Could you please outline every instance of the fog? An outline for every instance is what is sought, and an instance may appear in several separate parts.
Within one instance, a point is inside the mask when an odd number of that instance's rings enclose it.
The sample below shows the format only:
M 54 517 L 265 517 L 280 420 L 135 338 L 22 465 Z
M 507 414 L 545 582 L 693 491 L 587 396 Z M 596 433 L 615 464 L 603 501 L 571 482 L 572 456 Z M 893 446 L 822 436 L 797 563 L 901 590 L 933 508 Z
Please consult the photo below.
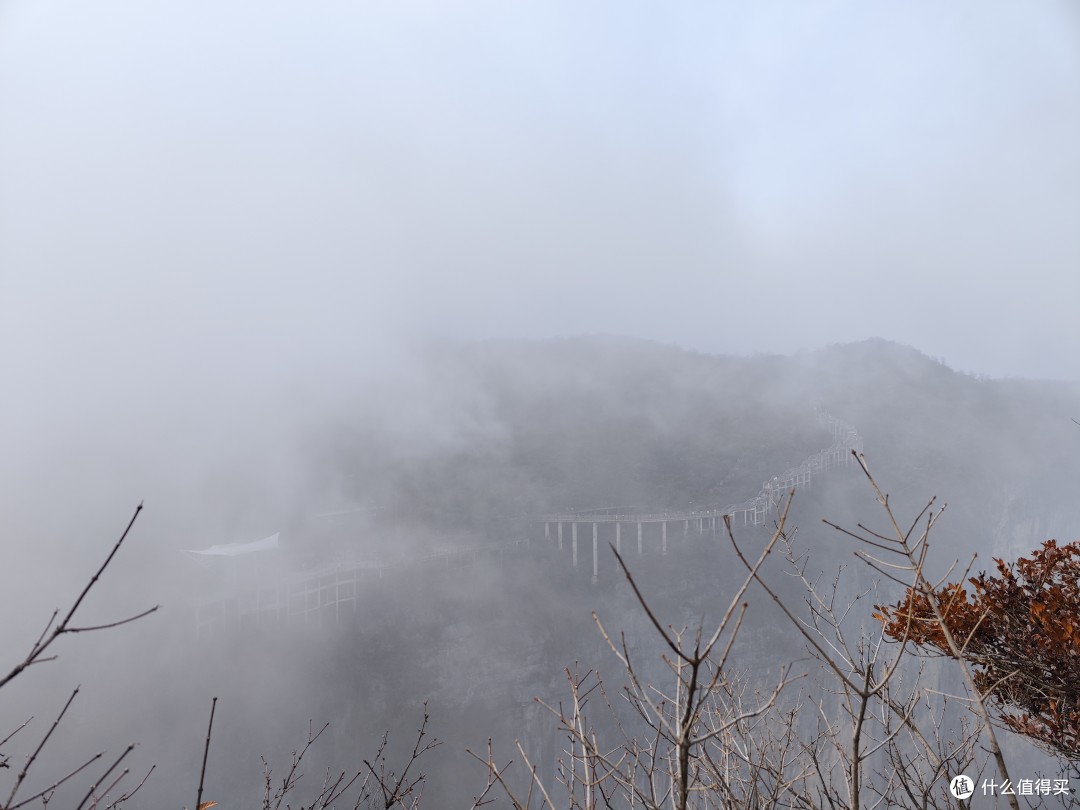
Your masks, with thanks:
M 449 686 L 513 663 L 542 635 L 546 656 L 509 688 L 518 703 L 558 656 L 593 652 L 590 590 L 531 569 L 482 568 L 475 583 L 389 600 L 377 611 L 380 634 L 458 650 L 442 680 L 415 676 L 410 695 L 346 700 L 342 672 L 361 667 L 373 684 L 389 674 L 346 644 L 337 666 L 313 640 L 302 655 L 255 643 L 167 695 L 178 661 L 208 655 L 191 640 L 194 604 L 243 580 L 270 581 L 297 564 L 293 557 L 244 574 L 196 564 L 184 551 L 281 534 L 289 554 L 307 546 L 310 516 L 348 507 L 371 510 L 372 520 L 311 554 L 329 559 L 399 559 L 517 536 L 526 514 L 619 505 L 672 510 L 753 498 L 762 481 L 828 445 L 811 404 L 852 422 L 916 511 L 924 497 L 957 493 L 949 551 L 1022 554 L 1052 534 L 1080 531 L 1080 517 L 1063 504 L 1075 466 L 1080 286 L 1080 13 L 1074 3 L 702 3 L 98 2 L 8 2 L 0 4 L 0 521 L 3 672 L 18 660 L 54 607 L 70 602 L 141 500 L 147 504 L 131 543 L 102 585 L 95 620 L 164 604 L 143 626 L 71 646 L 23 681 L 0 713 L 5 723 L 84 681 L 98 689 L 99 712 L 173 764 L 156 797 L 190 782 L 204 704 L 221 690 L 225 740 L 288 752 L 312 715 L 344 714 L 375 741 L 397 698 L 414 714 L 420 697 L 443 698 L 451 742 L 490 735 L 477 708 Z M 801 519 L 863 517 L 863 492 L 848 479 L 812 496 Z M 237 672 L 253 664 L 276 673 L 261 689 L 244 690 Z M 465 617 L 433 637 L 439 606 Z M 548 637 L 523 617 L 539 615 L 567 629 Z M 508 603 L 508 627 L 484 624 Z M 126 689 L 156 709 L 123 706 Z M 71 749 L 96 744 L 81 726 Z M 679 578 L 657 568 L 658 592 Z M 679 608 L 709 605 L 702 593 Z

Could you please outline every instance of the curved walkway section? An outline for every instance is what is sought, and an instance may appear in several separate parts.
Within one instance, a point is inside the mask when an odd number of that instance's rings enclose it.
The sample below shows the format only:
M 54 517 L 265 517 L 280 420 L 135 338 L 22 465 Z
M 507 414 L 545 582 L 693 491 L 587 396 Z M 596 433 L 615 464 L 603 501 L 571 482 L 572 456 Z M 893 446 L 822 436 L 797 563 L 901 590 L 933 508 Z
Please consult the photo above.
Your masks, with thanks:
M 800 465 L 786 470 L 764 483 L 756 496 L 738 504 L 701 510 L 646 513 L 609 513 L 614 510 L 588 510 L 532 516 L 531 520 L 544 523 L 544 538 L 551 538 L 554 530 L 557 547 L 561 551 L 565 546 L 564 526 L 569 526 L 572 566 L 579 565 L 579 525 L 591 526 L 592 542 L 592 582 L 598 582 L 598 525 L 614 523 L 614 545 L 622 552 L 622 528 L 624 524 L 635 525 L 638 555 L 644 552 L 643 525 L 648 524 L 661 524 L 661 553 L 668 552 L 668 524 L 682 522 L 684 536 L 693 525 L 701 534 L 706 527 L 715 532 L 726 515 L 736 522 L 741 518 L 743 525 L 760 525 L 766 523 L 785 493 L 801 488 L 808 488 L 815 473 L 820 474 L 834 467 L 853 463 L 852 452 L 863 452 L 863 438 L 853 426 L 817 408 L 817 416 L 834 440 L 831 445 L 805 459 Z
M 388 563 L 376 561 L 338 563 L 313 571 L 306 571 L 286 581 L 205 603 L 196 607 L 196 625 L 199 636 L 224 628 L 287 623 L 310 625 L 334 624 L 357 613 L 360 596 L 366 586 L 400 570 L 418 571 L 433 568 L 457 572 L 484 560 L 498 560 L 530 546 L 527 537 L 515 541 L 448 547 L 405 562 Z M 739 504 L 694 511 L 600 514 L 598 510 L 529 516 L 528 521 L 544 524 L 544 535 L 560 552 L 566 546 L 564 535 L 568 533 L 572 566 L 579 566 L 579 525 L 592 526 L 592 583 L 599 581 L 599 524 L 613 524 L 615 547 L 622 551 L 623 525 L 636 525 L 637 552 L 644 553 L 644 525 L 659 524 L 661 553 L 668 553 L 668 524 L 682 522 L 684 537 L 693 525 L 702 535 L 707 527 L 715 532 L 726 515 L 747 525 L 764 525 L 784 494 L 795 489 L 809 487 L 814 476 L 838 466 L 852 464 L 852 451 L 862 452 L 863 440 L 855 428 L 818 408 L 817 415 L 834 440 L 832 444 L 764 483 L 757 495 Z

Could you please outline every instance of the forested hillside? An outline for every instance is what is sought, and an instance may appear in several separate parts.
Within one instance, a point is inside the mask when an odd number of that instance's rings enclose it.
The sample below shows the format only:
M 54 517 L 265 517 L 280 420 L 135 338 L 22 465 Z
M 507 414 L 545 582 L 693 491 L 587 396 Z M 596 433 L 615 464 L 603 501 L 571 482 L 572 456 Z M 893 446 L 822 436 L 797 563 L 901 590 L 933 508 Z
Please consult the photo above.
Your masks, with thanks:
M 483 529 L 526 514 L 616 506 L 670 509 L 734 503 L 756 493 L 762 481 L 827 445 L 830 438 L 815 418 L 816 405 L 857 426 L 865 438 L 868 457 L 901 494 L 920 499 L 936 493 L 954 505 L 974 546 L 1001 548 L 1027 540 L 1019 526 L 1040 519 L 1033 531 L 1070 530 L 1067 499 L 1080 472 L 1080 428 L 1070 420 L 1080 412 L 1080 388 L 1071 384 L 983 379 L 957 372 L 911 348 L 876 340 L 792 356 L 723 357 L 621 338 L 576 338 L 550 342 L 495 342 L 444 346 L 420 353 L 418 367 L 357 405 L 354 413 L 320 432 L 312 465 L 326 486 L 337 477 L 353 500 L 383 509 L 387 523 L 414 523 L 429 527 Z

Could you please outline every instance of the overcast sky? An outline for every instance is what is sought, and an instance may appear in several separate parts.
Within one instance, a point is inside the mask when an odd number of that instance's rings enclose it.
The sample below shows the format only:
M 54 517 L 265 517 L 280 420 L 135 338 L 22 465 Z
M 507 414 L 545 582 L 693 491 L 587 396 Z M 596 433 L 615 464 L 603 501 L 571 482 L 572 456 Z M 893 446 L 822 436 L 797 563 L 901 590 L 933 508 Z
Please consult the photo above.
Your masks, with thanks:
M 1080 14 L 1073 2 L 876 3 L 872 2 L 612 3 L 282 2 L 15 2 L 0 6 L 0 261 L 3 333 L 18 374 L 44 361 L 63 375 L 80 366 L 149 364 L 179 375 L 208 365 L 297 366 L 382 335 L 544 336 L 596 331 L 633 334 L 714 352 L 782 352 L 878 335 L 910 343 L 963 369 L 992 374 L 1080 378 L 1080 288 Z
M 87 425 L 146 423 L 175 433 L 215 431 L 211 417 L 223 402 L 246 403 L 253 421 L 260 417 L 256 393 L 282 386 L 328 391 L 356 365 L 393 362 L 397 345 L 420 336 L 537 337 L 593 332 L 623 333 L 712 352 L 785 352 L 877 336 L 908 343 L 961 369 L 986 374 L 1080 379 L 1080 13 L 1075 2 L 628 2 L 240 2 L 228 0 L 58 2 L 9 0 L 0 5 L 0 326 L 4 431 L 29 437 L 35 424 L 86 442 Z

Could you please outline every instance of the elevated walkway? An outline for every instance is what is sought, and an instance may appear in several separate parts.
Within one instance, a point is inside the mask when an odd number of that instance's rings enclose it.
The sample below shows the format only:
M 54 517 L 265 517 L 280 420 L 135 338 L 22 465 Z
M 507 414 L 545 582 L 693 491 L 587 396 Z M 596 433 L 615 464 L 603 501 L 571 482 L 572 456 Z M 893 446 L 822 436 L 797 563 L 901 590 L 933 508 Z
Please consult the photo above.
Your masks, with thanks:
M 462 546 L 450 546 L 401 562 L 365 561 L 341 562 L 302 572 L 268 586 L 237 593 L 202 604 L 196 607 L 196 628 L 200 636 L 223 629 L 281 623 L 320 626 L 341 621 L 356 614 L 364 587 L 389 577 L 435 569 L 458 573 L 483 561 L 502 562 L 530 546 L 529 536 L 508 541 Z M 738 504 L 694 510 L 644 512 L 622 511 L 620 507 L 527 516 L 524 520 L 534 525 L 542 523 L 547 547 L 562 552 L 569 546 L 570 565 L 579 568 L 579 527 L 591 528 L 591 582 L 599 582 L 599 526 L 613 526 L 615 547 L 623 553 L 623 526 L 635 526 L 636 552 L 640 555 L 656 545 L 656 537 L 646 542 L 645 525 L 659 525 L 659 553 L 668 554 L 668 525 L 681 523 L 684 537 L 694 528 L 699 534 L 720 529 L 725 515 L 745 525 L 763 525 L 773 516 L 782 497 L 792 490 L 810 487 L 815 477 L 836 467 L 853 464 L 852 451 L 863 452 L 863 439 L 853 426 L 817 408 L 817 416 L 833 438 L 832 444 L 764 483 L 756 496 Z

